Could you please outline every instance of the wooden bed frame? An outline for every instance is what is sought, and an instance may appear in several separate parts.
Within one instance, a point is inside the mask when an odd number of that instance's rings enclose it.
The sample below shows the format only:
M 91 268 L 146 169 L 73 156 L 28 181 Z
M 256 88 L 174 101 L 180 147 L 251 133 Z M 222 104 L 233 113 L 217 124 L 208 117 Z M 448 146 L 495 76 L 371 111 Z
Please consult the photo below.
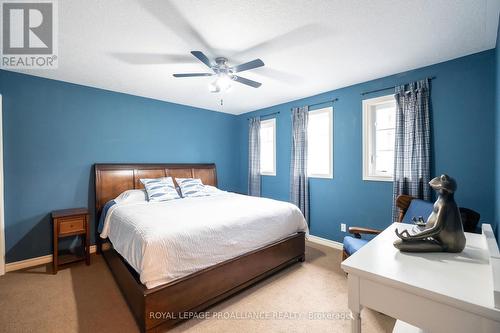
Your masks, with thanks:
M 113 248 L 109 240 L 103 240 L 96 234 L 97 251 L 103 255 L 131 310 L 142 332 L 155 332 L 172 326 L 182 320 L 188 319 L 195 314 L 241 290 L 298 261 L 304 261 L 305 243 L 304 233 L 300 232 L 280 241 L 194 273 L 174 281 L 148 290 L 140 281 L 137 273 Z M 206 184 L 217 186 L 216 164 L 95 164 L 96 221 L 98 221 L 103 206 L 125 190 L 141 188 L 140 178 L 154 178 L 168 176 L 183 178 L 192 177 L 201 179 Z

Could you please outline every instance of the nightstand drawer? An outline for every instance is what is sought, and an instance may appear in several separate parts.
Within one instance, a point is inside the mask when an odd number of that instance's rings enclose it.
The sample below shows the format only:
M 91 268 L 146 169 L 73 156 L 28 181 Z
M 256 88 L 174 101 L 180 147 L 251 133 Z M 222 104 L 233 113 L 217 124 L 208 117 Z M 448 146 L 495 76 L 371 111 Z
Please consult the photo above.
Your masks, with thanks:
M 83 217 L 70 217 L 68 218 L 60 219 L 59 224 L 59 233 L 60 235 L 76 233 L 85 231 L 85 218 Z

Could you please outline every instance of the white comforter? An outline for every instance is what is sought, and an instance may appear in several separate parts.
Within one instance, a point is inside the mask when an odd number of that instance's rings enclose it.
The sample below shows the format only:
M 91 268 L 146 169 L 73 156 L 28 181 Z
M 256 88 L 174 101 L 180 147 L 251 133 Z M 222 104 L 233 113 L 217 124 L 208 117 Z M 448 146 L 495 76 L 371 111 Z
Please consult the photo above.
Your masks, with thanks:
M 150 288 L 169 282 L 194 272 L 270 244 L 300 231 L 307 231 L 307 225 L 299 209 L 290 203 L 268 199 L 247 196 L 224 192 L 213 196 L 180 199 L 156 203 L 149 202 L 129 203 L 119 203 L 111 207 L 106 217 L 101 237 L 110 239 L 114 247 L 140 275 L 141 282 Z

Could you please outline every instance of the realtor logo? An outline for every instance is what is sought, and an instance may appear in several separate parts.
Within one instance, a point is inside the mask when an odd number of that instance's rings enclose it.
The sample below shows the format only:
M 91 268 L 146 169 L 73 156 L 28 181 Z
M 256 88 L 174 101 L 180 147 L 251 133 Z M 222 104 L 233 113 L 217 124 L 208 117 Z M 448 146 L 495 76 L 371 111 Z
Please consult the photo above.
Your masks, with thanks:
M 2 8 L 2 45 L 1 68 L 18 69 L 57 68 L 57 54 L 56 56 L 57 44 L 56 5 L 55 1 L 41 1 L 33 0 L 29 1 L 1 0 Z

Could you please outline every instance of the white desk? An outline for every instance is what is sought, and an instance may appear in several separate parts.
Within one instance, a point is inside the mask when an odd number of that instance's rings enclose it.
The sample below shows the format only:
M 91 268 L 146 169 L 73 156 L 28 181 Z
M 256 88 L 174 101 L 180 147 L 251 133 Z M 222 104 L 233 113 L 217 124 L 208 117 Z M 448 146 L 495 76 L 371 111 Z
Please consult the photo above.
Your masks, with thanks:
M 395 228 L 407 228 L 412 226 L 399 223 L 395 223 L 343 262 L 341 266 L 348 274 L 348 304 L 353 316 L 352 333 L 361 333 L 361 322 L 360 313 L 363 306 L 386 314 L 422 329 L 426 332 L 465 332 L 500 332 L 500 310 L 494 307 L 493 282 L 492 269 L 489 263 L 489 255 L 485 238 L 479 234 L 466 233 L 467 244 L 463 253 L 403 253 L 394 248 L 393 243 L 397 238 L 394 232 Z M 398 322 L 397 327 L 409 327 Z

